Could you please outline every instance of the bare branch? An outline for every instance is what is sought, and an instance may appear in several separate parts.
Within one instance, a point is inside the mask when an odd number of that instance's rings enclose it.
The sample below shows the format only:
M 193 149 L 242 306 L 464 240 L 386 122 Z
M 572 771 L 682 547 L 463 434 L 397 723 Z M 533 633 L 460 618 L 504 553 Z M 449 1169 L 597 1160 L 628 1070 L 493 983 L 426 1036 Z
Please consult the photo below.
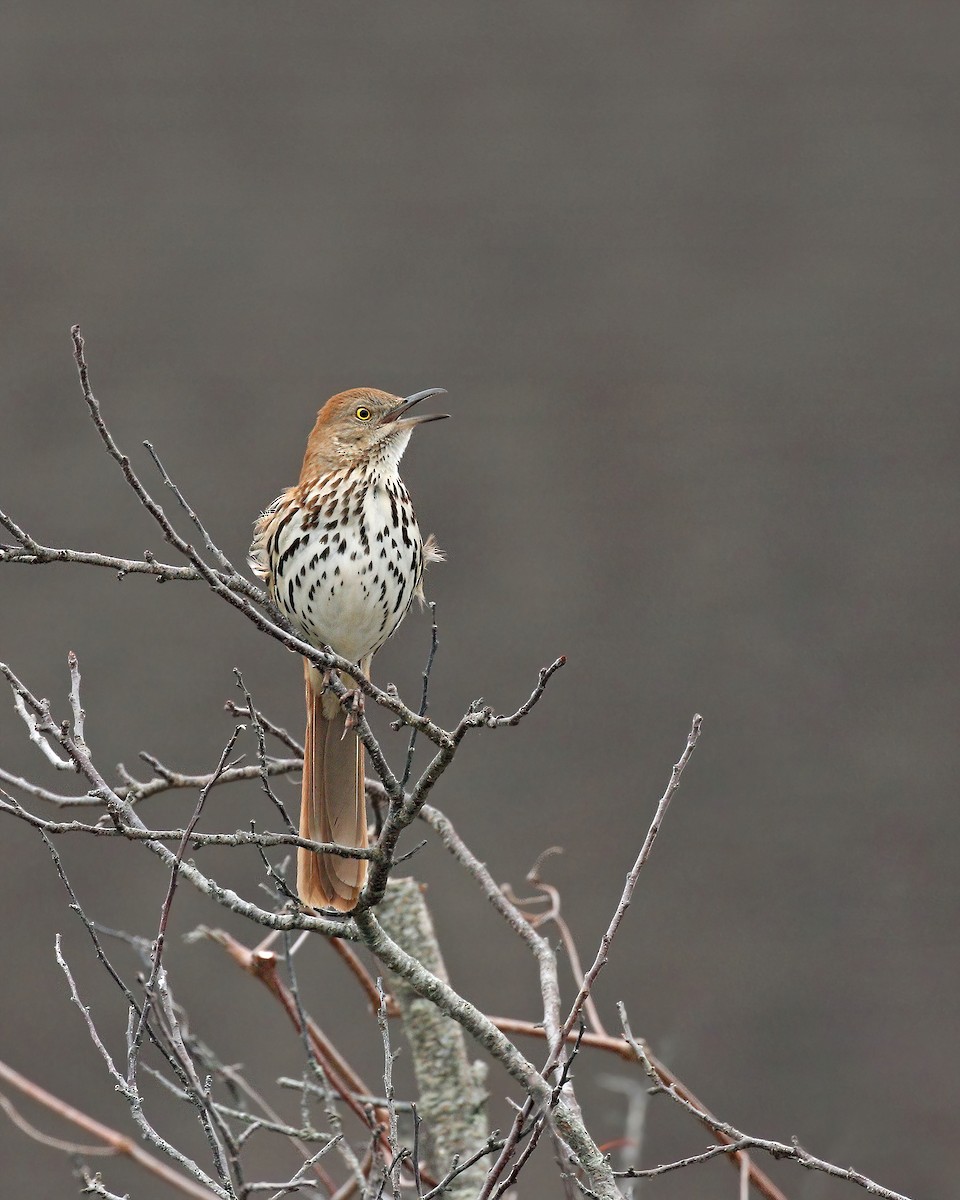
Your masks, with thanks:
M 443 844 L 474 878 L 489 901 L 514 932 L 527 944 L 538 965 L 540 989 L 544 1007 L 543 1020 L 545 1035 L 553 1046 L 561 1037 L 560 1014 L 560 993 L 556 957 L 548 940 L 540 935 L 494 880 L 485 864 L 479 861 L 462 840 L 449 819 L 437 809 L 429 805 L 423 805 L 419 814 L 439 835 Z
M 191 1097 L 197 1109 L 211 1149 L 219 1178 L 232 1194 L 231 1179 L 224 1143 L 233 1146 L 229 1132 L 216 1118 L 211 1106 L 209 1094 L 197 1076 L 193 1062 L 184 1045 L 172 1004 L 162 964 L 166 933 L 183 857 L 191 835 L 199 820 L 210 789 L 224 768 L 242 729 L 237 727 L 225 745 L 209 786 L 201 791 L 194 813 L 177 850 L 167 891 L 162 906 L 158 931 L 151 956 L 151 970 L 144 989 L 144 998 L 135 1027 L 128 1041 L 127 1068 L 127 1082 L 131 1090 L 137 1090 L 137 1075 L 142 1041 L 152 1007 L 157 999 L 167 1020 L 168 1036 L 177 1052 L 180 1069 L 189 1079 Z
M 566 656 L 560 656 L 546 668 L 541 669 L 537 684 L 530 696 L 513 714 L 508 716 L 502 715 L 498 716 L 489 714 L 486 720 L 480 723 L 489 728 L 495 728 L 505 726 L 516 726 L 529 713 L 542 697 L 550 678 L 567 663 Z
M 366 1127 L 367 1122 L 363 1107 L 356 1097 L 370 1095 L 370 1089 L 324 1034 L 316 1023 L 304 1012 L 295 988 L 285 986 L 279 974 L 277 956 L 271 951 L 251 950 L 223 930 L 200 929 L 199 933 L 223 947 L 233 961 L 245 971 L 262 982 L 279 1002 L 297 1032 L 304 1037 L 309 1056 L 314 1060 L 331 1088 Z
M 28 711 L 22 695 L 15 691 L 14 696 L 15 709 L 26 725 L 30 741 L 38 747 L 50 763 L 59 770 L 71 770 L 75 767 L 72 762 L 59 756 L 40 733 L 37 716 Z M 49 718 L 49 709 L 45 701 L 39 702 L 44 706 L 47 718 Z
M 213 541 L 206 529 L 195 512 L 185 499 L 180 489 L 169 476 L 153 446 L 149 441 L 142 442 L 158 469 L 167 487 L 171 489 L 184 512 L 203 538 L 206 549 L 213 555 L 222 571 L 229 576 L 239 575 L 232 563 Z
M 715 1132 L 729 1139 L 727 1150 L 749 1148 L 761 1149 L 776 1159 L 790 1159 L 809 1169 L 858 1184 L 869 1193 L 885 1200 L 910 1200 L 905 1196 L 884 1187 L 852 1168 L 842 1168 L 817 1157 L 805 1150 L 795 1138 L 791 1144 L 749 1136 L 728 1123 L 713 1119 L 707 1120 L 704 1113 L 693 1106 L 674 1086 L 663 1079 L 641 1040 L 635 1038 L 631 1032 L 624 1005 L 617 1003 L 623 1033 L 635 1056 L 654 1084 L 657 1091 L 665 1093 L 684 1109 L 711 1126 Z
M 544 882 L 540 873 L 543 864 L 548 856 L 562 852 L 560 847 L 551 847 L 541 853 L 533 867 L 527 876 L 527 880 L 534 885 L 549 902 L 549 909 L 528 919 L 535 928 L 540 928 L 546 921 L 551 921 L 558 929 L 574 979 L 578 981 L 583 979 L 584 975 L 577 946 L 568 925 L 561 914 L 561 900 L 559 890 L 555 887 Z M 587 995 L 583 1008 L 592 1032 L 602 1035 L 606 1033 L 592 998 Z
M 49 1148 L 58 1150 L 68 1154 L 88 1157 L 105 1156 L 114 1156 L 117 1152 L 113 1147 L 104 1145 L 81 1145 L 45 1134 L 27 1121 L 4 1095 L 0 1092 L 0 1106 L 13 1125 L 14 1125 L 34 1141 Z
M 56 822 L 41 818 L 23 808 L 12 796 L 0 789 L 0 796 L 6 797 L 6 802 L 0 801 L 0 812 L 5 812 L 50 835 L 80 832 L 99 837 L 124 839 L 130 841 L 179 841 L 186 837 L 191 847 L 197 849 L 208 846 L 301 847 L 319 853 L 334 854 L 345 858 L 368 859 L 375 855 L 375 850 L 344 846 L 334 843 L 322 843 L 303 838 L 296 834 L 261 833 L 239 830 L 232 833 L 200 833 L 187 829 L 155 830 L 147 827 L 136 828 L 121 824 L 111 826 L 74 821 Z
M 430 677 L 438 646 L 438 629 L 436 617 L 436 602 L 430 602 L 429 607 L 431 615 L 431 643 L 422 677 L 423 684 L 419 714 L 422 718 L 427 713 Z M 405 789 L 409 781 L 412 767 L 418 729 L 413 728 L 410 735 L 404 769 L 400 784 L 401 789 Z
M 647 1056 L 654 1065 L 659 1076 L 664 1081 L 688 1102 L 692 1114 L 729 1150 L 731 1144 L 730 1139 L 716 1129 L 716 1119 L 705 1104 L 661 1061 L 646 1047 Z M 631 1046 L 620 1037 L 587 1033 L 582 1034 L 582 1044 L 613 1054 L 627 1062 L 636 1063 L 636 1056 Z M 491 1022 L 504 1032 L 541 1039 L 547 1037 L 543 1027 L 528 1021 L 499 1016 L 490 1016 Z M 751 1185 L 768 1200 L 787 1200 L 785 1194 L 751 1160 L 750 1169 Z M 581 1035 L 571 1030 L 566 1036 L 567 1043 L 573 1042 Z
M 194 564 L 200 575 L 217 590 L 235 590 L 259 603 L 265 600 L 263 592 L 233 570 L 225 575 L 212 570 L 188 543 L 178 534 L 161 507 L 151 496 L 133 468 L 128 457 L 120 451 L 102 416 L 100 406 L 92 391 L 84 351 L 84 341 L 78 324 L 70 329 L 74 347 L 74 353 L 84 397 L 93 423 L 110 456 L 117 462 L 125 479 L 140 501 L 160 527 L 165 539 Z M 218 558 L 223 556 L 214 548 Z
M 614 1172 L 618 1178 L 633 1179 L 654 1178 L 673 1171 L 709 1161 L 719 1156 L 738 1152 L 754 1145 L 753 1139 L 745 1138 L 740 1140 L 712 1146 L 706 1150 L 681 1159 L 644 1169 L 631 1167 Z M 741 1158 L 749 1168 L 749 1156 L 743 1154 Z M 749 1180 L 749 1169 L 746 1176 Z
M 463 738 L 470 729 L 483 727 L 494 728 L 504 725 L 515 725 L 532 709 L 543 694 L 549 680 L 566 662 L 562 656 L 539 672 L 538 683 L 528 700 L 510 717 L 495 716 L 491 708 L 482 707 L 478 701 L 472 704 L 452 734 L 442 733 L 442 739 L 434 738 L 438 745 L 437 753 L 427 766 L 411 793 L 403 793 L 398 780 L 388 778 L 378 769 L 390 801 L 388 813 L 377 842 L 379 857 L 373 864 L 357 907 L 357 912 L 374 907 L 382 900 L 389 874 L 395 860 L 395 849 L 401 833 L 416 819 L 434 786 L 453 759 Z M 366 720 L 361 717 L 360 734 Z
M 56 548 L 42 545 L 23 531 L 4 513 L 0 510 L 0 522 L 13 532 L 20 542 L 20 546 L 0 545 L 0 561 L 11 564 L 38 565 L 57 562 L 64 562 L 101 567 L 116 571 L 120 580 L 128 574 L 148 574 L 162 581 L 199 581 L 204 577 L 193 567 L 172 565 L 160 562 L 150 552 L 146 552 L 144 558 L 139 560 L 66 548 Z
M 627 877 L 617 908 L 603 937 L 594 962 L 586 975 L 563 1028 L 564 1036 L 575 1026 L 584 1004 L 598 976 L 608 960 L 608 951 L 629 906 L 640 872 L 648 859 L 668 807 L 678 787 L 682 773 L 697 744 L 702 726 L 702 717 L 695 714 L 684 751 L 672 770 L 670 780 L 657 806 L 655 814 L 636 860 Z
M 174 858 L 169 884 L 161 909 L 159 927 L 151 957 L 151 972 L 144 990 L 144 1000 L 134 1037 L 128 1063 L 128 1079 L 132 1082 L 136 1075 L 136 1064 L 143 1037 L 144 1029 L 154 998 L 154 994 L 160 974 L 167 927 L 180 871 L 190 837 L 199 820 L 210 789 L 224 769 L 242 728 L 238 727 L 229 738 L 221 754 L 218 765 L 213 774 L 210 784 L 201 791 L 191 820 L 184 832 Z
M 650 1096 L 650 1092 L 641 1079 L 619 1075 L 605 1074 L 599 1077 L 598 1082 L 601 1086 L 613 1092 L 620 1092 L 626 1099 L 626 1109 L 620 1155 L 622 1171 L 629 1177 L 631 1161 L 640 1161 L 642 1156 Z M 633 1200 L 634 1192 L 632 1188 L 627 1191 L 628 1200 Z M 748 1182 L 751 1175 L 748 1170 L 747 1175 Z
M 487 1156 L 501 1149 L 503 1145 L 503 1139 L 496 1134 L 492 1134 L 487 1140 L 486 1144 L 465 1159 L 456 1161 L 446 1175 L 424 1196 L 422 1200 L 435 1200 L 449 1191 L 449 1185 L 463 1173 Z
M 93 1195 L 101 1197 L 101 1200 L 130 1200 L 130 1194 L 126 1193 L 121 1196 L 109 1191 L 103 1183 L 100 1173 L 91 1173 L 85 1165 L 81 1164 L 77 1171 L 76 1176 L 84 1186 L 81 1190 L 81 1195 Z
M 210 775 L 191 775 L 164 769 L 164 774 L 147 781 L 138 781 L 120 764 L 118 770 L 125 783 L 113 789 L 120 798 L 135 803 L 166 791 L 183 788 L 200 790 L 210 782 Z M 0 780 L 19 790 L 60 808 L 81 807 L 105 807 L 104 798 L 89 793 L 79 796 L 56 793 L 0 768 Z M 216 786 L 261 777 L 261 766 L 232 766 L 224 770 L 216 781 Z M 268 775 L 273 776 L 299 772 L 302 768 L 302 757 L 295 759 L 268 758 L 266 766 Z
M 417 992 L 437 1005 L 444 1013 L 458 1022 L 522 1085 L 539 1109 L 551 1112 L 553 1122 L 573 1150 L 601 1200 L 617 1200 L 618 1193 L 609 1164 L 577 1115 L 560 1097 L 555 1099 L 552 1087 L 483 1014 L 448 985 L 427 970 L 389 938 L 369 910 L 358 910 L 354 920 L 369 949 L 390 969 L 409 981 Z
M 304 746 L 285 729 L 274 724 L 261 712 L 248 707 L 239 706 L 232 700 L 228 700 L 224 706 L 226 711 L 237 717 L 249 717 L 256 720 L 265 731 L 288 747 L 301 761 L 304 751 Z
M 14 521 L 8 514 L 0 509 L 0 522 L 17 540 L 21 547 L 31 555 L 39 547 L 32 537 L 18 525 Z M 3 544 L 0 548 L 0 560 L 7 561 L 14 561 L 20 552 L 15 547 Z
M 149 831 L 128 801 L 119 796 L 98 771 L 86 749 L 79 747 L 67 728 L 55 725 L 46 707 L 37 699 L 5 664 L 0 663 L 0 671 L 9 681 L 15 693 L 21 697 L 28 710 L 38 717 L 38 729 L 58 742 L 92 786 L 92 793 L 103 800 L 112 817 L 126 827 L 147 832 L 143 843 L 171 870 L 176 860 L 175 854 L 160 841 L 149 836 Z M 264 910 L 218 884 L 198 870 L 193 862 L 181 862 L 180 873 L 198 890 L 229 910 L 246 916 L 257 923 L 276 929 L 310 929 L 356 940 L 359 934 L 350 922 L 297 911 L 275 913 Z
M 685 749 L 678 763 L 674 766 L 668 786 L 657 807 L 655 815 L 635 864 L 628 876 L 618 906 L 601 942 L 601 946 L 594 963 L 585 977 L 569 1014 L 558 1034 L 550 1039 L 548 1056 L 541 1075 L 547 1079 L 559 1063 L 564 1043 L 578 1020 L 596 979 L 607 960 L 607 952 L 630 902 L 640 871 L 647 859 L 667 808 L 679 783 L 680 776 L 697 742 L 702 721 L 699 716 L 695 716 Z M 505 1169 L 515 1149 L 524 1124 L 533 1114 L 533 1093 L 528 1091 L 528 1099 L 515 1116 L 510 1132 L 496 1163 L 489 1173 L 480 1197 L 485 1200 L 494 1195 L 494 1185 Z M 508 1182 L 515 1177 L 526 1158 L 515 1165 L 508 1178 Z M 571 1095 L 568 1100 L 571 1109 L 575 1109 L 576 1101 Z M 541 672 L 541 685 L 549 677 Z M 525 1157 L 532 1152 L 529 1148 L 525 1152 Z M 474 867 L 474 873 L 480 876 Z
M 80 694 L 80 685 L 81 679 L 77 656 L 71 650 L 68 655 L 68 664 L 70 672 L 71 684 L 69 696 L 73 719 L 74 736 L 79 744 L 85 746 L 84 731 L 85 713 L 81 705 Z
M 404 1157 L 409 1153 L 402 1150 L 399 1139 L 397 1112 L 393 1084 L 393 1066 L 397 1053 L 392 1050 L 387 1017 L 387 999 L 381 983 L 378 979 L 377 985 L 380 1003 L 378 1007 L 377 1018 L 383 1044 L 384 1067 L 383 1072 L 384 1093 L 388 1118 L 388 1130 L 387 1137 L 391 1155 L 386 1175 L 390 1185 L 394 1200 L 401 1200 L 400 1168 Z
M 258 1184 L 248 1186 L 245 1190 L 246 1195 L 258 1190 L 267 1190 L 271 1187 L 279 1187 L 270 1200 L 280 1200 L 284 1196 L 299 1189 L 299 1185 L 305 1182 L 309 1174 L 324 1155 L 342 1143 L 342 1134 L 337 1134 L 328 1141 L 326 1145 L 305 1161 L 297 1172 L 287 1183 L 278 1185 Z
M 101 1039 L 88 1009 L 83 1005 L 71 972 L 62 954 L 59 934 L 55 940 L 56 958 L 67 980 L 72 1001 L 81 1013 L 92 1041 L 103 1059 L 119 1091 L 128 1102 L 133 1119 L 150 1142 L 178 1164 L 221 1200 L 234 1200 L 232 1190 L 226 1190 L 202 1170 L 195 1162 L 158 1134 L 145 1117 L 138 1091 L 130 1085 L 117 1068 Z
M 76 796 L 60 794 L 45 788 L 31 781 L 0 768 L 0 781 L 24 793 L 45 801 L 58 807 L 89 807 L 104 808 L 104 801 L 99 797 L 90 795 Z
M 0 1079 L 8 1086 L 13 1087 L 49 1111 L 101 1142 L 102 1146 L 80 1147 L 42 1134 L 20 1118 L 18 1125 L 32 1136 L 67 1153 L 88 1155 L 105 1154 L 128 1158 L 149 1173 L 167 1184 L 181 1194 L 204 1200 L 209 1200 L 209 1190 L 176 1171 L 141 1147 L 136 1141 L 100 1122 L 56 1096 L 21 1074 L 5 1063 L 0 1062 Z M 6 1099 L 2 1097 L 6 1113 L 14 1119 L 14 1110 Z
M 253 722 L 257 737 L 258 759 L 261 787 L 267 797 L 279 813 L 289 831 L 294 835 L 298 832 L 288 815 L 283 805 L 270 787 L 269 778 L 270 774 L 265 742 L 265 727 L 253 704 L 252 697 L 247 689 L 240 670 L 234 667 L 234 673 L 237 679 L 238 686 L 242 691 L 247 703 L 247 709 Z

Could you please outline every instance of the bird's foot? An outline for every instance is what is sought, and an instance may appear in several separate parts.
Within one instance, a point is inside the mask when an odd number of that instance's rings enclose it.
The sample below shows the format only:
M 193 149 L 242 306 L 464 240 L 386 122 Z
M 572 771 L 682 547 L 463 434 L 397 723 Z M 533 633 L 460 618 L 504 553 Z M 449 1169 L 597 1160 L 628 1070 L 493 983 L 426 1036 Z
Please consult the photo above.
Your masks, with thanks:
M 363 695 L 358 687 L 347 691 L 341 699 L 341 704 L 346 713 L 345 727 L 344 734 L 348 730 L 356 727 L 365 710 L 365 703 Z

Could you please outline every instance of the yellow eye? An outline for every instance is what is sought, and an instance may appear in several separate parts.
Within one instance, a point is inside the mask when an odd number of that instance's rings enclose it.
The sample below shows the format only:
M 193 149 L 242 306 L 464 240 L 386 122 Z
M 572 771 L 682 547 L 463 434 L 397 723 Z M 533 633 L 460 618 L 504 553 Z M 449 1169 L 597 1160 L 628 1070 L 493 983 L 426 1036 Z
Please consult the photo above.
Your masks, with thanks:
M 370 421 L 372 414 L 368 408 L 361 406 L 356 409 L 355 416 L 361 421 Z

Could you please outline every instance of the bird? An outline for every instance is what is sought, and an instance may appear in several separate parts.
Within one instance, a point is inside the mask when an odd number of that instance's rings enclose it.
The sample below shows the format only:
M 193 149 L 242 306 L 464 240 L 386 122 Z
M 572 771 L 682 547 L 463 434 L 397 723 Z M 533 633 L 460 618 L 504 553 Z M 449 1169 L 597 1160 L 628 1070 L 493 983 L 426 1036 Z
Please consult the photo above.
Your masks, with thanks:
M 444 559 L 432 536 L 422 539 L 410 497 L 399 473 L 399 463 L 415 426 L 446 418 L 449 414 L 413 411 L 424 400 L 446 392 L 434 387 L 402 398 L 377 389 L 357 388 L 334 395 L 321 407 L 307 442 L 299 483 L 281 493 L 256 521 L 250 553 L 250 567 L 266 584 L 270 598 L 302 639 L 315 648 L 327 647 L 360 668 L 369 679 L 371 659 L 398 627 L 416 597 L 423 601 L 424 564 Z M 362 744 L 354 731 L 356 706 L 363 703 L 355 680 L 344 673 L 341 678 L 349 693 L 346 705 L 329 689 L 330 676 L 304 658 L 306 727 L 299 831 L 302 838 L 360 848 L 368 846 Z M 355 907 L 366 880 L 367 861 L 330 854 L 317 854 L 300 846 L 297 858 L 297 891 L 304 906 L 348 912 Z

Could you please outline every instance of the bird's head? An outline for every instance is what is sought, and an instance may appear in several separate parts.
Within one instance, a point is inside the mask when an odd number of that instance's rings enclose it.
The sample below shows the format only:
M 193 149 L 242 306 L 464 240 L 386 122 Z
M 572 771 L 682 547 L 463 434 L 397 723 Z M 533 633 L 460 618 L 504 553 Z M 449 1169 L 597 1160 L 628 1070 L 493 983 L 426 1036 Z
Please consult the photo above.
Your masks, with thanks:
M 412 411 L 424 399 L 445 393 L 444 389 L 427 389 L 403 398 L 376 389 L 358 388 L 335 395 L 321 408 L 308 441 L 301 479 L 317 476 L 340 465 L 347 465 L 367 459 L 391 460 L 395 464 L 403 453 L 412 430 L 416 425 L 447 418 L 448 414 L 436 413 L 419 413 Z

